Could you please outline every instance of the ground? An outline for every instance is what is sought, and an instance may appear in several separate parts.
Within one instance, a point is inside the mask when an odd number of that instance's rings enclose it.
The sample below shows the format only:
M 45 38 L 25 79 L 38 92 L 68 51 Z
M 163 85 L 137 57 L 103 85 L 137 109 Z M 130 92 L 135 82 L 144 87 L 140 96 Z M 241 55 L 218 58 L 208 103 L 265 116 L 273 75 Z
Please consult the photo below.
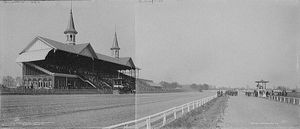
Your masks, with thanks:
M 166 125 L 163 129 L 300 129 L 300 106 L 296 105 L 279 102 L 274 101 L 263 98 L 253 97 L 249 97 L 241 94 L 238 96 L 234 96 L 220 97 L 216 99 L 201 107 L 194 110 L 180 118 Z
M 226 104 L 228 97 L 219 97 L 198 108 L 194 110 L 189 113 L 185 114 L 184 116 L 179 118 L 163 127 L 163 129 L 212 129 L 217 128 L 217 123 L 221 121 L 222 120 L 222 116 L 226 107 Z
M 1 111 L 0 128 L 41 128 L 95 128 L 99 128 L 116 124 L 132 120 L 154 114 L 168 109 L 177 106 L 215 94 L 215 91 L 205 91 L 203 92 L 188 92 L 170 93 L 152 94 L 122 95 L 87 94 L 85 95 L 81 94 L 73 95 L 5 95 L 1 96 Z
M 240 95 L 238 96 L 234 96 L 230 97 L 228 104 L 228 108 L 225 110 L 224 121 L 218 124 L 222 129 L 300 129 L 300 105 L 295 105 L 268 100 L 263 98 L 252 97 L 248 97 L 244 95 Z

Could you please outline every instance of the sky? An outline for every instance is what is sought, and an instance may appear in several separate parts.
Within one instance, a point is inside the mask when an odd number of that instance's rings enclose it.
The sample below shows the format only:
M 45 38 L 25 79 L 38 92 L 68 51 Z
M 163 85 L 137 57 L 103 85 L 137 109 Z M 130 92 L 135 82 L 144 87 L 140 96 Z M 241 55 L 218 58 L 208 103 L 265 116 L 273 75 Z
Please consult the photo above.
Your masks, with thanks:
M 134 0 L 101 0 L 99 1 L 89 1 L 73 2 L 73 10 L 75 25 L 78 32 L 77 39 L 79 43 L 90 42 L 97 52 L 109 55 L 112 43 L 115 25 L 117 29 L 119 44 L 121 48 L 120 55 L 133 57 L 136 65 L 141 68 L 140 77 L 158 82 L 163 81 L 176 81 L 182 84 L 199 83 L 206 83 L 218 86 L 243 87 L 255 87 L 254 81 L 263 79 L 270 81 L 269 87 L 275 87 L 281 85 L 293 88 L 298 84 L 297 77 L 297 48 L 299 41 L 299 23 L 299 0 L 163 0 L 154 3 L 144 2 L 138 2 Z M 15 61 L 20 51 L 37 35 L 60 41 L 65 41 L 64 31 L 69 17 L 70 2 L 41 2 L 37 3 L 30 3 L 0 4 L 0 29 L 0 49 L 0 76 L 7 75 L 17 76 L 21 74 L 21 68 Z
M 286 0 L 183 0 L 173 1 L 169 0 L 154 6 L 145 4 L 137 6 L 136 17 L 136 56 L 138 62 L 144 69 L 142 74 L 156 80 L 178 81 L 184 83 L 196 82 L 197 83 L 206 83 L 221 86 L 239 87 L 244 86 L 255 87 L 254 81 L 263 79 L 270 80 L 270 87 L 281 85 L 295 88 L 296 84 L 296 45 L 299 40 L 299 5 L 298 1 Z

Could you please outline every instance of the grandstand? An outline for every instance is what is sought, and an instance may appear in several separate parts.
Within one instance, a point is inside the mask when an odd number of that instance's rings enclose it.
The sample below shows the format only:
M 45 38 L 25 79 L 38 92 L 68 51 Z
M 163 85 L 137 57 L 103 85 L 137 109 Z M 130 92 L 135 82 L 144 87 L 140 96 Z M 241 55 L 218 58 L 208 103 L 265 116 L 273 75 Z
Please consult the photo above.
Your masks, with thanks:
M 66 36 L 66 42 L 60 42 L 47 38 L 39 36 L 35 37 L 19 54 L 15 62 L 22 64 L 22 70 L 24 86 L 25 89 L 95 89 L 99 90 L 103 89 L 108 90 L 117 90 L 121 92 L 128 93 L 135 91 L 135 78 L 139 69 L 134 64 L 132 58 L 128 57 L 119 57 L 119 51 L 120 49 L 118 44 L 117 33 L 115 32 L 112 48 L 111 47 L 112 56 L 109 56 L 98 53 L 96 53 L 90 43 L 78 44 L 75 39 L 78 32 L 76 31 L 73 18 L 72 9 L 70 10 L 70 19 L 67 28 L 64 32 Z

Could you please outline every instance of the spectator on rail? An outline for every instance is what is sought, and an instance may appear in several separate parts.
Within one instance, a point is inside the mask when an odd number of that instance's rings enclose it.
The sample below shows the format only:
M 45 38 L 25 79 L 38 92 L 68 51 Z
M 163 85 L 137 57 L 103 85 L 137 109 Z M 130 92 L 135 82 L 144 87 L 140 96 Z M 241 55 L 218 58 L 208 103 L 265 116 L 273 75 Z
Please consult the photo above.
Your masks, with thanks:
M 268 97 L 270 93 L 269 92 L 268 90 L 266 93 L 266 97 Z

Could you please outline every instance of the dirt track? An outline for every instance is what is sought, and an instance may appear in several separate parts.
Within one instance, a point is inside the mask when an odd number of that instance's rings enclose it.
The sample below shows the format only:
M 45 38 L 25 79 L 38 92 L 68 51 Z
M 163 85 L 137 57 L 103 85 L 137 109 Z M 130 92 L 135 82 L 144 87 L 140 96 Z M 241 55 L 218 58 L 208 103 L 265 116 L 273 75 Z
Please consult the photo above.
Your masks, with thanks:
M 204 91 L 206 92 L 169 93 L 155 94 L 127 95 L 100 95 L 96 94 L 78 95 L 15 95 L 1 96 L 1 111 L 0 128 L 8 127 L 9 128 L 83 128 L 99 128 L 124 122 L 152 114 L 189 102 L 215 94 L 215 92 Z
M 238 96 L 234 96 L 230 97 L 228 104 L 228 108 L 225 110 L 225 114 L 223 123 L 219 123 L 219 126 L 223 129 L 300 129 L 300 105 L 294 105 L 285 103 L 277 102 L 261 98 L 253 97 L 249 97 L 242 95 Z

